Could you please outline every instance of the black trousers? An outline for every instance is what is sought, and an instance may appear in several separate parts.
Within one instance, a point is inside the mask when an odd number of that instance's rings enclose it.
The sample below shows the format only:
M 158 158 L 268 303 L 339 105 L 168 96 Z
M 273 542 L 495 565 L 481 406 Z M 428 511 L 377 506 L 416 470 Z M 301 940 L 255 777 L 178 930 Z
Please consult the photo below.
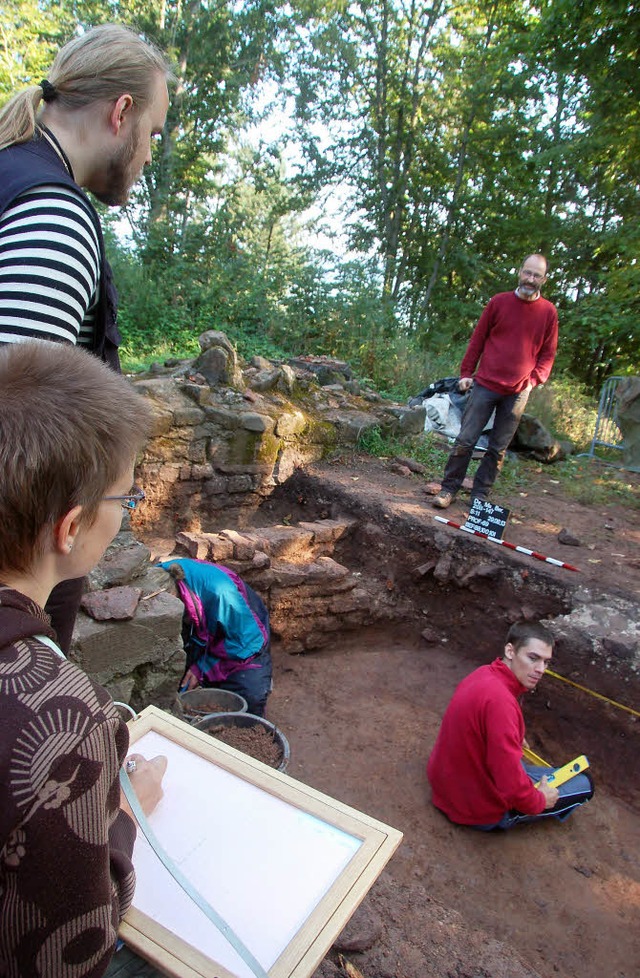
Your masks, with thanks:
M 81 600 L 85 587 L 86 578 L 80 578 L 60 582 L 52 591 L 44 609 L 51 619 L 52 626 L 56 633 L 58 645 L 66 655 L 69 651 L 74 626 Z

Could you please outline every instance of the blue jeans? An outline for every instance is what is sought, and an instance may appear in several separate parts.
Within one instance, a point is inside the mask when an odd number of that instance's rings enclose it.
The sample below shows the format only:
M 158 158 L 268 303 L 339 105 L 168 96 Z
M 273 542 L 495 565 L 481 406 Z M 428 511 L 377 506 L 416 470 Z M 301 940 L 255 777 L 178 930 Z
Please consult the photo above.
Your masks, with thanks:
M 476 825 L 471 827 L 483 831 L 491 831 L 495 829 L 507 829 L 519 824 L 526 824 L 552 818 L 562 821 L 569 817 L 572 811 L 591 798 L 594 792 L 593 782 L 589 774 L 580 773 L 558 787 L 559 797 L 558 801 L 553 808 L 545 810 L 537 815 L 525 815 L 514 810 L 505 813 L 499 822 L 488 825 Z M 529 764 L 523 760 L 523 767 L 534 784 L 538 782 L 544 775 L 549 775 L 554 769 Z
M 529 391 L 525 390 L 518 394 L 506 395 L 498 394 L 475 382 L 473 386 L 462 418 L 461 429 L 455 441 L 445 468 L 441 490 L 456 494 L 463 482 L 476 444 L 495 408 L 495 420 L 489 435 L 488 448 L 475 475 L 471 496 L 485 500 L 503 464 L 506 451 L 515 433 L 527 403 Z

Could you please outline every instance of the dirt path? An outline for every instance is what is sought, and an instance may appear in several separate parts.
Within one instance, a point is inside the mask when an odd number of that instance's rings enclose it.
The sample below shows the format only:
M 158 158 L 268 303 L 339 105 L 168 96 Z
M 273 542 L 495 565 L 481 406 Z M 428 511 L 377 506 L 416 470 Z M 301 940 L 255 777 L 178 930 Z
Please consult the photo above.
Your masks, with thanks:
M 405 639 L 378 634 L 350 640 L 334 650 L 300 657 L 277 656 L 275 689 L 269 704 L 269 715 L 288 735 L 293 756 L 287 773 L 402 830 L 403 843 L 358 913 L 362 928 L 378 935 L 370 949 L 347 955 L 366 978 L 630 978 L 640 973 L 640 803 L 623 785 L 599 786 L 595 799 L 564 824 L 545 824 L 487 836 L 452 825 L 430 805 L 424 767 L 443 712 L 456 683 L 472 668 L 467 649 L 426 650 Z M 580 752 L 579 744 L 555 743 L 547 733 L 544 744 L 550 761 Z M 640 726 L 625 720 L 625 734 L 640 748 Z M 343 975 L 326 962 L 318 974 Z M 599 783 L 602 764 L 596 764 L 593 775 Z M 488 650 L 478 650 L 478 661 L 486 661 Z M 597 717 L 605 729 L 606 708 Z M 535 743 L 535 724 L 528 726 Z

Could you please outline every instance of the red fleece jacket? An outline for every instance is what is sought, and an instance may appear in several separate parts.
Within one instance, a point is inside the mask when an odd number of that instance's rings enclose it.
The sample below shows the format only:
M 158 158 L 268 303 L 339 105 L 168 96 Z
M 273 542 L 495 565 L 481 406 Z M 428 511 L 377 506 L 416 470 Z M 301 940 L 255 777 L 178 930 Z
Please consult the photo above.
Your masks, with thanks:
M 542 296 L 532 302 L 521 299 L 512 291 L 495 295 L 486 306 L 471 337 L 460 371 L 461 377 L 471 377 L 480 362 L 474 379 L 483 386 L 499 394 L 518 394 L 529 385 L 533 387 L 546 382 L 553 366 L 558 340 L 558 323 L 556 307 Z
M 428 762 L 427 773 L 432 789 L 432 802 L 454 822 L 469 825 L 489 825 L 498 822 L 507 811 L 515 809 L 525 814 L 538 814 L 545 809 L 545 798 L 542 792 L 534 788 L 521 763 L 525 726 L 518 698 L 526 690 L 500 658 L 492 663 L 478 668 L 459 684 L 445 713 L 436 742 Z

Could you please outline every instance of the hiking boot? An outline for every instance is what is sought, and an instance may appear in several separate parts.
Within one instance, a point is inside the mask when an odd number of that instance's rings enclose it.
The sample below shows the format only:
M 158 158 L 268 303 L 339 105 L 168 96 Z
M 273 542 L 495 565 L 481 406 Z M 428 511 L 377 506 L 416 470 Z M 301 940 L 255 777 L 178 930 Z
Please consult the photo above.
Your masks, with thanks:
M 446 509 L 455 501 L 455 494 L 446 490 L 441 490 L 435 497 L 432 502 L 433 507 L 441 509 Z

